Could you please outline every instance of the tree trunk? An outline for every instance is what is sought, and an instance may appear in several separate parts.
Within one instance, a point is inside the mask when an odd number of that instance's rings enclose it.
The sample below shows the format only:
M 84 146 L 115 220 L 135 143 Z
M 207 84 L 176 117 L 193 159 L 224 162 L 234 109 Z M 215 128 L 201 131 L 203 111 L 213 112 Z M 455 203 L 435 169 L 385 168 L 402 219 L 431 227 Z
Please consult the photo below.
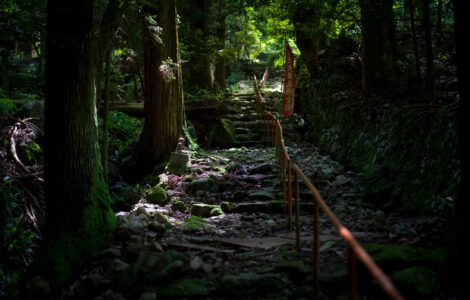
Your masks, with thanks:
M 425 85 L 425 91 L 428 101 L 432 102 L 435 100 L 437 92 L 436 89 L 436 79 L 434 67 L 434 58 L 432 44 L 432 35 L 430 19 L 430 13 L 429 6 L 430 0 L 422 0 L 423 25 L 425 33 L 425 42 L 426 62 Z
M 225 48 L 226 30 L 226 23 L 225 4 L 225 0 L 218 0 L 218 12 L 219 22 L 216 33 L 218 41 L 218 45 L 219 45 L 218 49 L 223 52 Z M 222 55 L 218 55 L 216 62 L 215 69 L 215 80 L 218 86 L 218 88 L 223 89 L 225 86 L 225 61 L 223 53 Z
M 44 32 L 40 32 L 40 45 L 38 49 L 39 52 L 37 57 L 38 63 L 38 65 L 36 73 L 36 77 L 39 78 L 42 76 L 43 76 L 43 67 L 45 55 L 46 46 L 45 45 L 46 41 L 45 40 L 45 34 Z
M 106 55 L 105 83 L 105 94 L 103 110 L 103 130 L 102 135 L 103 133 L 102 150 L 102 160 L 103 170 L 105 177 L 106 182 L 108 178 L 108 123 L 109 109 L 110 87 L 110 75 L 111 55 L 112 49 L 108 48 Z
M 212 90 L 213 86 L 211 71 L 211 57 L 213 54 L 209 48 L 208 42 L 209 30 L 209 10 L 211 1 L 207 0 L 192 0 L 190 4 L 191 8 L 190 15 L 190 23 L 191 29 L 196 33 L 190 39 L 188 47 L 191 54 L 188 65 L 189 72 L 188 89 L 192 91 L 196 91 L 200 89 Z
M 310 74 L 313 78 L 318 77 L 319 73 L 318 55 L 320 38 L 320 18 L 314 8 L 304 7 L 300 8 L 295 6 L 292 19 L 294 26 L 296 43 L 305 61 Z
M 470 202 L 468 201 L 470 193 L 469 188 L 469 171 L 468 158 L 469 148 L 466 140 L 468 135 L 468 119 L 465 118 L 469 111 L 468 90 L 470 83 L 466 74 L 466 67 L 469 63 L 469 58 L 468 54 L 470 50 L 467 37 L 468 23 L 465 1 L 455 0 L 454 5 L 455 42 L 456 48 L 458 85 L 460 100 L 459 140 L 460 160 L 460 180 L 458 192 L 455 203 L 455 213 L 450 230 L 450 239 L 447 247 L 446 260 L 446 264 L 450 282 L 453 282 L 452 286 L 456 288 L 455 295 L 458 300 L 460 298 L 465 299 L 469 294 L 468 280 L 466 276 L 462 276 L 470 267 L 470 258 L 468 255 L 468 248 L 463 245 L 468 245 L 470 237 L 468 231 L 470 220 L 468 213 L 470 210 Z
M 97 28 L 93 29 L 96 33 L 97 37 L 94 46 L 95 57 L 94 66 L 97 70 L 95 85 L 98 97 L 97 105 L 99 111 L 100 109 L 102 95 L 101 94 L 101 85 L 103 62 L 109 47 L 111 47 L 111 43 L 114 37 L 114 34 L 122 18 L 122 14 L 126 9 L 128 2 L 126 1 L 123 2 L 119 0 L 110 0 L 107 5 L 105 12 L 99 24 L 95 24 Z
M 438 34 L 440 39 L 442 36 L 442 11 L 443 5 L 442 0 L 438 0 L 437 8 L 436 31 Z
M 413 1 L 414 0 L 408 0 L 408 6 L 410 18 L 410 24 L 412 33 L 413 47 L 414 54 L 415 58 L 415 62 L 416 76 L 419 88 L 421 85 L 422 80 L 421 76 L 421 72 L 420 59 L 419 55 L 417 39 L 415 22 L 415 18 L 414 14 L 415 8 Z
M 9 51 L 7 50 L 3 50 L 2 52 L 1 50 L 2 68 L 2 85 L 4 94 L 8 97 L 11 97 L 10 93 L 9 76 Z
M 182 128 L 184 119 L 182 85 L 178 40 L 176 4 L 176 0 L 159 1 L 154 7 L 144 6 L 143 13 L 156 17 L 163 31 L 161 35 L 162 43 L 155 41 L 145 24 L 143 29 L 144 37 L 143 43 L 144 53 L 144 95 L 145 123 L 133 158 L 127 161 L 132 163 L 123 166 L 124 176 L 130 177 L 146 176 L 156 165 L 168 158 L 175 149 L 178 142 L 178 138 L 182 136 Z M 173 65 L 168 62 L 168 58 L 172 59 Z
M 396 71 L 394 65 L 396 55 L 394 31 L 393 4 L 393 0 L 360 0 L 359 3 L 361 11 L 362 35 L 362 39 L 363 43 L 362 47 L 363 79 L 363 88 L 367 95 L 379 89 L 390 88 L 395 81 L 396 77 Z
M 95 72 L 92 22 L 93 14 L 93 2 L 88 0 L 65 1 L 49 0 L 48 5 L 46 69 L 45 148 L 45 166 L 46 224 L 46 244 L 44 254 L 48 257 L 38 263 L 41 271 L 57 287 L 64 283 L 84 257 L 97 250 L 107 242 L 108 235 L 115 225 L 115 217 L 109 206 L 109 196 L 100 160 L 97 132 L 97 118 L 94 88 Z
M 137 83 L 136 74 L 136 69 L 135 65 L 132 61 L 131 64 L 131 69 L 133 84 L 134 90 L 135 102 L 138 103 L 140 102 L 139 92 Z

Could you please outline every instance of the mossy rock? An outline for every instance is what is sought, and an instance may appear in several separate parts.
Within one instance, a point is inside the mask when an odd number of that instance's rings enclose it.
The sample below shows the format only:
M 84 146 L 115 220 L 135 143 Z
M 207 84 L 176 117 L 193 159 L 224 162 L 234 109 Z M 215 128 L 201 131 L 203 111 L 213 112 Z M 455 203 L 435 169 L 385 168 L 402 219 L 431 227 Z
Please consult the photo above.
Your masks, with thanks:
M 234 133 L 235 133 L 233 122 L 230 120 L 221 118 L 220 121 L 215 124 L 210 131 L 208 137 L 209 143 L 213 146 L 231 147 L 237 144 L 237 141 Z
M 184 279 L 177 282 L 166 285 L 161 286 L 156 289 L 157 294 L 162 295 L 173 298 L 175 297 L 179 298 L 180 297 L 198 297 L 207 296 L 209 293 L 207 286 L 207 282 L 202 279 Z
M 192 193 L 194 193 L 198 191 L 215 191 L 216 189 L 216 183 L 214 179 L 207 177 L 205 178 L 201 178 L 194 180 L 190 182 L 186 182 L 185 185 L 186 189 L 190 191 Z
M 373 244 L 362 244 L 365 249 L 379 265 L 388 273 L 414 265 L 419 266 L 435 268 L 436 270 L 440 270 L 443 266 L 444 262 L 442 255 L 439 251 L 432 249 L 420 248 L 414 249 L 413 247 L 405 245 L 397 245 L 391 244 L 387 245 Z
M 212 211 L 217 208 L 220 209 L 220 207 L 216 205 L 213 205 L 201 203 L 196 203 L 195 205 L 194 203 L 191 209 L 191 213 L 193 216 L 197 216 L 205 218 L 212 216 Z M 216 213 L 215 210 L 214 213 Z
M 408 265 L 414 260 L 415 256 L 415 249 L 409 246 L 405 245 L 397 245 L 391 244 L 387 245 L 377 244 L 371 243 L 373 244 L 363 244 L 364 249 L 368 252 L 379 266 L 387 273 L 393 272 L 398 269 L 402 269 Z
M 182 223 L 181 225 L 186 228 L 191 229 L 199 229 L 203 227 L 205 225 L 209 225 L 213 224 L 208 221 L 197 216 L 191 216 Z
M 210 216 L 217 216 L 222 215 L 224 214 L 223 210 L 219 207 L 216 207 L 212 209 L 210 213 Z
M 187 206 L 186 205 L 183 201 L 179 200 L 175 200 L 177 201 L 172 201 L 171 206 L 171 208 L 174 212 L 175 211 L 185 212 L 187 210 Z
M 281 200 L 271 200 L 270 203 L 270 211 L 274 213 L 283 213 L 284 211 L 284 202 Z
M 288 275 L 293 281 L 298 282 L 304 280 L 308 275 L 312 273 L 312 270 L 307 267 L 302 261 L 284 261 L 274 266 L 274 272 L 279 273 L 284 273 Z
M 161 205 L 165 205 L 168 201 L 168 197 L 165 190 L 160 186 L 157 185 L 153 187 L 147 192 L 147 201 L 151 203 Z
M 157 223 L 163 225 L 166 229 L 170 229 L 174 227 L 173 226 L 170 222 L 168 216 L 167 216 L 161 212 L 157 211 L 153 212 L 150 213 L 150 214 Z
M 223 202 L 222 202 L 220 206 L 223 212 L 226 213 L 230 213 L 231 211 L 231 204 L 229 202 L 225 201 Z
M 319 271 L 319 282 L 320 286 L 330 289 L 342 291 L 342 290 L 347 289 L 348 283 L 348 272 L 347 265 L 343 264 L 330 264 L 321 267 Z M 309 277 L 313 281 L 313 277 Z
M 290 291 L 291 283 L 287 277 L 281 274 L 272 274 L 242 273 L 237 275 L 227 275 L 223 276 L 218 280 L 217 287 L 217 292 L 218 294 L 228 298 L 239 296 L 263 295 L 263 297 L 270 298 L 268 297 L 278 295 L 281 293 L 286 293 Z
M 396 284 L 398 289 L 409 299 L 432 299 L 439 296 L 440 292 L 440 278 L 438 274 L 433 270 L 429 268 L 423 267 L 419 267 L 415 266 L 401 271 L 394 272 L 391 277 Z

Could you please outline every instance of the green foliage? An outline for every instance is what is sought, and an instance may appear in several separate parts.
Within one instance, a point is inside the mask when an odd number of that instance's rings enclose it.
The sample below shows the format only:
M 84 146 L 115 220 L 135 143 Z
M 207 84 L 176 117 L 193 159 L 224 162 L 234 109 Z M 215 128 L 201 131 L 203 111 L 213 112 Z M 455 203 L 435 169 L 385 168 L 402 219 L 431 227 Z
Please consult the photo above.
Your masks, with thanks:
M 0 184 L 0 230 L 2 233 L 0 241 L 0 298 L 7 297 L 17 297 L 19 280 L 21 276 L 25 271 L 32 257 L 34 251 L 33 246 L 33 241 L 38 237 L 26 227 L 25 221 L 21 217 L 23 211 L 20 203 L 23 196 L 23 191 L 13 183 L 11 179 L 4 178 Z
M 337 102 L 328 95 L 328 89 L 323 82 L 302 84 L 305 88 L 300 97 L 301 104 L 311 126 L 317 129 L 312 131 L 312 140 L 332 154 L 342 163 L 360 170 L 365 186 L 363 192 L 366 199 L 382 204 L 391 200 L 401 201 L 408 210 L 425 212 L 434 211 L 446 213 L 452 210 L 454 198 L 459 181 L 458 131 L 456 122 L 457 102 L 424 110 L 416 109 L 408 109 L 393 105 L 387 100 L 378 98 L 365 105 L 352 102 Z
M 109 146 L 109 152 L 116 156 L 118 156 L 135 141 L 136 141 L 142 129 L 143 123 L 140 119 L 131 117 L 121 112 L 117 111 L 109 111 L 109 131 L 110 135 Z
M 22 148 L 26 154 L 28 162 L 29 165 L 33 165 L 38 163 L 42 163 L 43 161 L 44 154 L 42 148 L 37 143 L 33 142 L 29 143 L 26 143 Z
M 8 98 L 4 97 L 3 98 L 1 93 L 0 94 L 0 111 L 6 114 L 12 115 L 17 109 L 16 105 Z M 1 92 L 1 89 L 0 91 Z
M 127 211 L 131 209 L 141 198 L 142 194 L 142 189 L 140 184 L 130 185 L 124 184 L 117 189 L 110 191 L 111 203 L 111 208 L 115 211 Z

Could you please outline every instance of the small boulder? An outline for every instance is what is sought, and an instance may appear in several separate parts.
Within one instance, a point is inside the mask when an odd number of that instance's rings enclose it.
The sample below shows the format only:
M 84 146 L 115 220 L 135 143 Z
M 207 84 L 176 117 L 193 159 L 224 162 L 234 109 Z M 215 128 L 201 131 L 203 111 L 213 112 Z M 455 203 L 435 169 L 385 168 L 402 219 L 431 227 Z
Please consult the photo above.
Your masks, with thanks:
M 230 213 L 231 211 L 231 204 L 229 202 L 225 201 L 223 202 L 222 202 L 220 206 L 223 212 L 226 213 Z
M 148 202 L 155 204 L 161 205 L 165 205 L 168 201 L 168 198 L 166 192 L 161 186 L 157 185 L 156 185 L 150 189 L 147 193 L 147 198 Z
M 394 282 L 396 283 L 398 288 L 406 295 L 408 299 L 435 299 L 439 298 L 440 292 L 440 276 L 434 270 L 427 268 L 414 266 L 401 271 L 394 272 L 391 277 Z
M 212 205 L 201 203 L 197 203 L 192 206 L 191 213 L 193 216 L 197 216 L 205 218 L 212 216 L 212 211 L 217 208 L 220 209 L 220 207 L 216 205 Z M 216 213 L 215 210 L 214 213 Z
M 201 178 L 188 182 L 185 183 L 186 189 L 190 191 L 192 193 L 194 193 L 198 191 L 215 191 L 216 189 L 216 184 L 215 180 L 209 177 L 204 177 L 206 178 Z
M 187 206 L 186 205 L 183 201 L 179 200 L 178 200 L 171 202 L 171 208 L 173 211 L 177 211 L 184 212 L 187 210 Z

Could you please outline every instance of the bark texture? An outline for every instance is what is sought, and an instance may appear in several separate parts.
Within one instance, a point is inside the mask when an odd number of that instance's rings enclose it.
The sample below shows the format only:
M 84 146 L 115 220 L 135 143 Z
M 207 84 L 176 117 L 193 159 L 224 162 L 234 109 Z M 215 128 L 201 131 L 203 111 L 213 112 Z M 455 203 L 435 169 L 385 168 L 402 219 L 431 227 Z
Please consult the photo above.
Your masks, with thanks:
M 216 32 L 217 37 L 218 41 L 218 50 L 222 52 L 225 48 L 226 30 L 226 21 L 225 4 L 225 0 L 219 0 L 217 6 L 218 4 L 218 24 Z M 215 73 L 215 81 L 218 86 L 218 88 L 223 89 L 225 86 L 225 59 L 223 54 L 216 57 Z
M 363 46 L 362 47 L 362 60 L 363 88 L 366 93 L 371 93 L 379 89 L 385 89 L 391 87 L 396 77 L 394 62 L 396 58 L 395 39 L 395 33 L 393 11 L 393 0 L 360 0 L 359 3 L 361 11 L 362 35 Z
M 53 278 L 55 285 L 60 286 L 69 276 L 82 259 L 105 244 L 109 233 L 115 225 L 115 218 L 109 206 L 109 194 L 103 178 L 103 172 L 100 160 L 97 132 L 97 119 L 94 86 L 95 82 L 92 21 L 93 11 L 93 2 L 89 0 L 66 1 L 48 0 L 48 7 L 46 68 L 45 149 L 46 237 L 45 252 L 46 258 L 38 263 L 47 278 Z
M 144 97 L 145 123 L 135 153 L 123 161 L 125 177 L 147 175 L 158 164 L 162 162 L 170 156 L 171 152 L 175 150 L 179 137 L 183 134 L 182 129 L 184 117 L 181 69 L 179 65 L 180 60 L 179 53 L 177 25 L 176 0 L 161 1 L 153 7 L 144 7 L 144 14 L 157 17 L 158 23 L 162 28 L 161 43 L 155 40 L 145 24 L 143 29 L 144 35 Z
M 306 63 L 308 71 L 313 78 L 318 77 L 319 71 L 318 57 L 320 37 L 320 18 L 314 8 L 302 7 L 302 9 L 296 8 L 293 14 L 293 19 L 296 41 L 296 43 Z
M 437 93 L 436 88 L 436 77 L 434 67 L 434 58 L 432 42 L 432 35 L 430 17 L 430 11 L 429 7 L 430 3 L 430 0 L 422 0 L 423 25 L 425 33 L 425 45 L 426 61 L 425 86 L 425 90 L 426 96 L 430 102 L 434 101 Z

